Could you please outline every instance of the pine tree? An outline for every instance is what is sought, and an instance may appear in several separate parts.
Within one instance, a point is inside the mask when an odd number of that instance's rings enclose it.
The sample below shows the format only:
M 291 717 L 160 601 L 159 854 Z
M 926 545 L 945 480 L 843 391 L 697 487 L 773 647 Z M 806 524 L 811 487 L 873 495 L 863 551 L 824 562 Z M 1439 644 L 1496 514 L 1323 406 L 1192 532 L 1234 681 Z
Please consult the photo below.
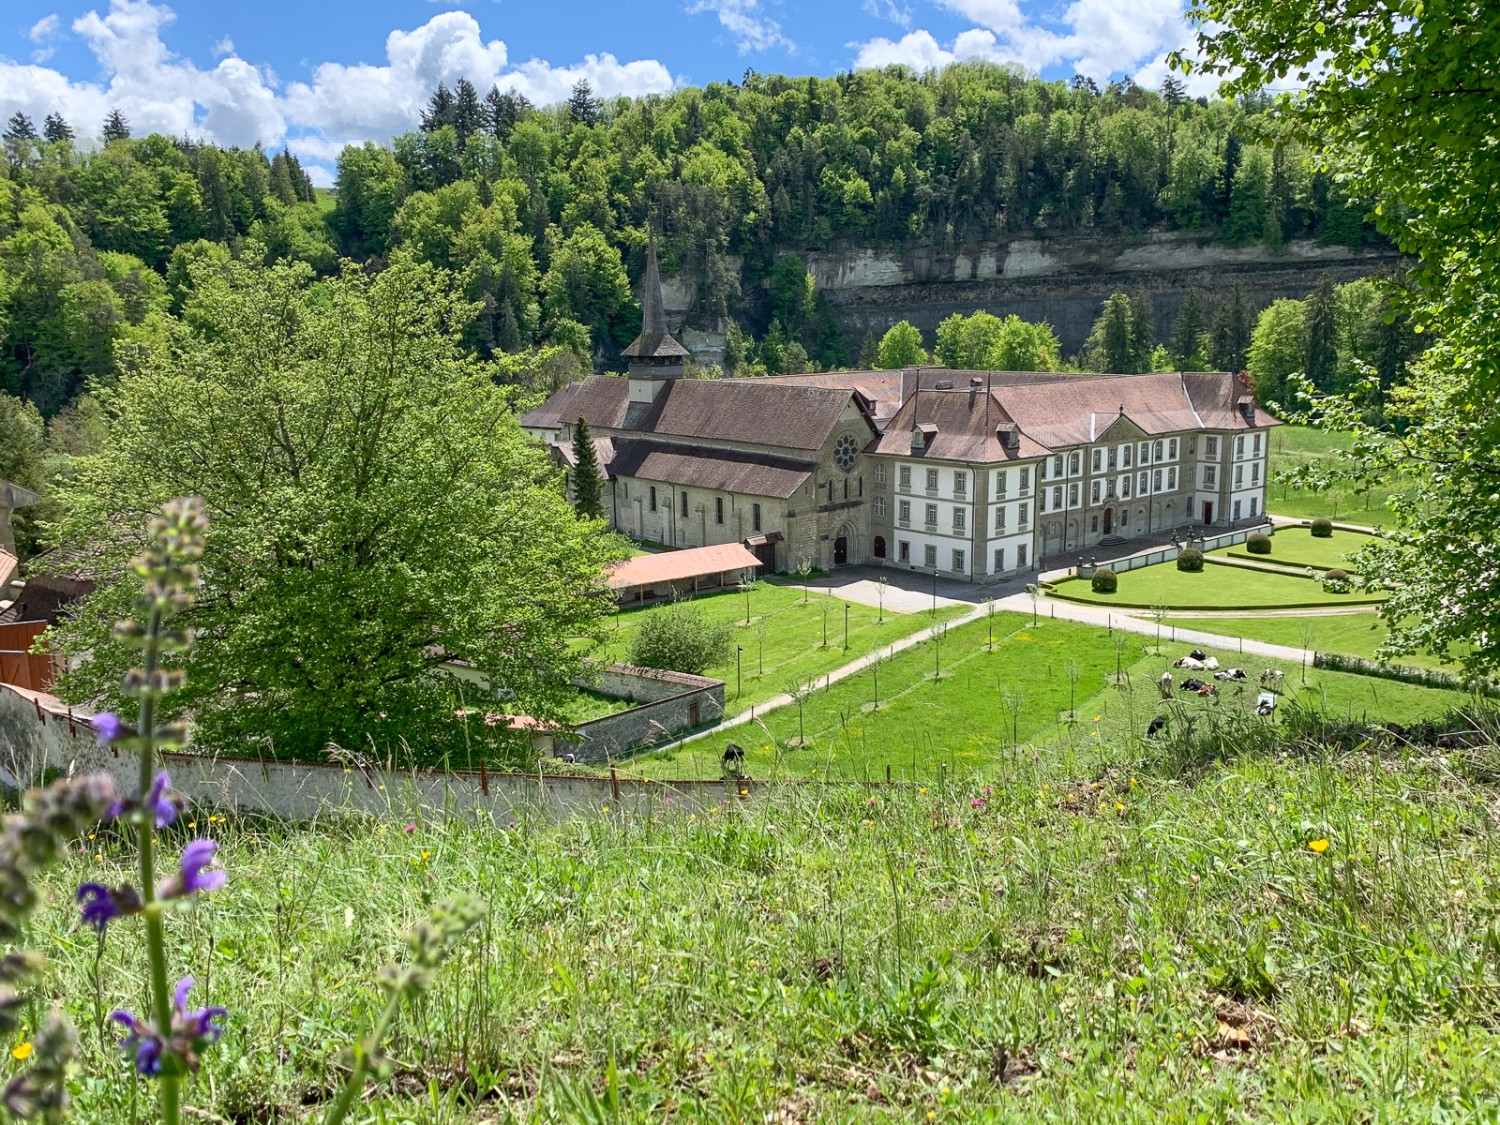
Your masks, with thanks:
M 1117 292 L 1109 297 L 1084 346 L 1085 365 L 1091 370 L 1102 373 L 1122 374 L 1139 370 L 1136 366 L 1139 337 L 1134 324 L 1135 317 L 1130 298 L 1125 293 Z
M 570 117 L 573 122 L 587 126 L 597 125 L 600 120 L 601 102 L 593 96 L 592 87 L 586 79 L 580 79 L 573 88 L 567 104 Z
M 43 135 L 46 140 L 53 143 L 74 139 L 75 132 L 65 119 L 55 113 L 47 114 L 44 122 Z
M 574 427 L 573 448 L 575 464 L 573 475 L 574 505 L 579 517 L 595 519 L 604 517 L 600 471 L 592 436 L 586 421 L 581 416 Z
M 453 123 L 460 149 L 467 143 L 468 138 L 481 130 L 484 123 L 484 113 L 474 85 L 465 78 L 460 77 L 456 84 L 453 111 Z
M 1135 373 L 1150 371 L 1152 367 L 1152 358 L 1155 347 L 1155 319 L 1153 298 L 1148 290 L 1139 289 L 1130 295 L 1130 333 L 1131 345 L 1128 372 Z
M 269 184 L 271 194 L 281 203 L 289 206 L 297 201 L 297 194 L 293 182 L 290 164 L 285 153 L 278 152 L 272 159 Z
M 1325 275 L 1306 302 L 1306 354 L 1305 375 L 1319 390 L 1330 391 L 1334 389 L 1338 359 L 1337 354 L 1338 340 L 1337 301 L 1332 281 Z
M 128 119 L 119 109 L 111 109 L 102 125 L 102 137 L 105 143 L 128 139 L 131 135 Z
M 1196 291 L 1190 291 L 1179 307 L 1174 323 L 1172 342 L 1172 358 L 1180 370 L 1192 370 L 1206 363 L 1206 336 L 1208 328 L 1207 318 L 1203 302 Z
M 422 112 L 420 128 L 425 132 L 434 132 L 446 125 L 454 124 L 455 101 L 453 93 L 441 81 L 429 100 L 428 109 Z
M 27 115 L 18 111 L 10 118 L 6 129 L 3 135 L 3 139 L 8 142 L 25 142 L 37 140 L 38 135 L 31 118 Z
M 1245 369 L 1253 330 L 1252 312 L 1239 287 L 1235 285 L 1229 297 L 1215 312 L 1211 329 L 1210 362 L 1215 369 L 1237 372 Z

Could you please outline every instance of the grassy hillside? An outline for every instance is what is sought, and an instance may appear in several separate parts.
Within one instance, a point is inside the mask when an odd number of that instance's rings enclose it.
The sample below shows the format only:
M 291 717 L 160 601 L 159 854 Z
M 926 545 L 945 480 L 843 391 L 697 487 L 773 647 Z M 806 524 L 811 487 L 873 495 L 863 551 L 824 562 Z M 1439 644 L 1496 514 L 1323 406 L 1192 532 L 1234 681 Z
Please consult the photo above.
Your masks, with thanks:
M 228 1006 L 228 1030 L 188 1092 L 196 1121 L 315 1121 L 357 1028 L 379 1005 L 372 978 L 431 900 L 461 889 L 487 896 L 490 917 L 419 1009 L 401 1014 L 389 1054 L 394 1069 L 356 1116 L 362 1122 L 463 1125 L 519 1120 L 624 1122 L 999 1121 L 1453 1120 L 1483 1117 L 1500 1092 L 1492 1013 L 1500 984 L 1494 930 L 1500 857 L 1493 845 L 1497 752 L 1411 753 L 1378 745 L 1337 753 L 1290 741 L 1241 743 L 1237 754 L 1135 743 L 1092 744 L 1073 754 L 1021 754 L 973 782 L 874 789 L 810 786 L 701 814 L 626 819 L 607 811 L 560 824 L 431 826 L 421 810 L 393 806 L 390 817 L 293 827 L 235 820 L 215 825 L 230 885 L 172 925 L 171 971 L 197 977 L 200 1000 Z M 87 1081 L 76 1085 L 77 1121 L 137 1121 L 145 1108 L 105 1022 L 113 1005 L 138 1006 L 139 949 L 117 922 L 103 947 L 75 928 L 74 884 L 128 878 L 128 856 L 107 839 L 84 841 L 37 916 L 37 943 L 49 949 L 51 992 L 78 1022 Z
M 1331 468 L 1340 467 L 1337 451 L 1347 446 L 1345 436 L 1307 427 L 1287 425 L 1273 431 L 1270 440 L 1270 464 L 1271 482 L 1268 486 L 1266 506 L 1273 515 L 1304 519 L 1325 517 L 1362 525 L 1391 525 L 1392 517 L 1386 506 L 1386 498 L 1393 493 L 1404 493 L 1411 486 L 1398 477 L 1385 480 L 1367 489 L 1359 489 L 1346 481 L 1320 492 L 1297 488 L 1279 480 L 1281 475 L 1308 464 Z

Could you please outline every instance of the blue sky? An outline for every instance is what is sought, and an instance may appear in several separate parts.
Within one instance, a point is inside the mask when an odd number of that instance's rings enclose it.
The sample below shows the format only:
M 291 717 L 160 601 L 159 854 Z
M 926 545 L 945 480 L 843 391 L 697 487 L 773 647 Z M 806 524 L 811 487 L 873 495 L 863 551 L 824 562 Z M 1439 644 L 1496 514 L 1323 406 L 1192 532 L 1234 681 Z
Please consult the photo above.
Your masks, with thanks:
M 826 74 L 899 62 L 925 69 L 968 57 L 1014 62 L 1046 77 L 1129 75 L 1154 87 L 1164 75 L 1164 55 L 1191 40 L 1179 0 L 625 0 L 609 4 L 569 0 L 371 0 L 365 2 L 174 0 L 7 0 L 0 10 L 0 120 L 19 110 L 37 118 L 59 110 L 84 134 L 93 134 L 110 106 L 123 109 L 135 129 L 194 135 L 226 144 L 288 146 L 326 183 L 338 150 L 346 143 L 387 138 L 412 126 L 434 83 L 466 75 L 481 87 L 514 87 L 541 103 L 561 99 L 578 78 L 588 78 L 600 93 L 637 95 L 738 77 L 749 67 L 765 72 Z

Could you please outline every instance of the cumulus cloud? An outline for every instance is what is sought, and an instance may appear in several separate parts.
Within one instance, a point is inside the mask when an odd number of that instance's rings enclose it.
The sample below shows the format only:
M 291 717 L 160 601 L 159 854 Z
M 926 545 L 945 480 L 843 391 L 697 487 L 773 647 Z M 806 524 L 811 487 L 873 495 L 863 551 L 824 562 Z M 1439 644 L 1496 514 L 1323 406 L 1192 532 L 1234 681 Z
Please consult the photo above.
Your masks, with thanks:
M 908 6 L 895 0 L 864 0 L 862 7 L 866 13 L 878 19 L 883 19 L 903 27 L 909 27 L 912 21 L 912 14 Z
M 211 51 L 214 57 L 222 57 L 236 54 L 236 50 L 233 40 L 229 36 L 225 36 L 213 44 Z
M 504 41 L 483 38 L 476 18 L 464 11 L 442 12 L 414 29 L 391 31 L 383 65 L 324 63 L 313 68 L 311 79 L 281 87 L 274 74 L 239 57 L 228 37 L 213 46 L 219 62 L 206 70 L 170 51 L 163 36 L 174 17 L 171 9 L 152 0 L 111 0 L 108 12 L 90 11 L 73 22 L 71 29 L 93 53 L 102 77 L 99 81 L 74 81 L 52 68 L 0 61 L 0 105 L 13 106 L 37 119 L 58 111 L 86 136 L 95 131 L 111 108 L 120 108 L 137 134 L 152 132 L 199 137 L 226 145 L 283 144 L 316 160 L 332 160 L 345 143 L 385 139 L 414 127 L 430 90 L 465 76 L 483 92 L 493 85 L 514 89 L 541 104 L 563 100 L 577 81 L 584 78 L 604 97 L 669 91 L 674 84 L 670 71 L 657 60 L 621 61 L 611 54 L 588 55 L 574 64 L 555 66 L 539 58 L 512 65 Z M 32 27 L 34 43 L 57 34 L 60 23 L 54 15 Z M 313 165 L 314 182 L 332 177 L 325 167 Z
M 796 46 L 783 33 L 779 22 L 761 13 L 760 0 L 695 0 L 686 9 L 688 14 L 714 13 L 720 23 L 733 37 L 741 54 L 778 47 L 792 50 Z
M 976 26 L 962 32 L 946 47 L 927 30 L 915 30 L 895 41 L 883 37 L 851 45 L 856 51 L 855 67 L 875 67 L 897 62 L 920 68 L 936 67 L 967 58 L 1015 62 L 1031 72 L 1063 63 L 1077 73 L 1103 80 L 1118 72 L 1152 79 L 1155 86 L 1165 74 L 1165 57 L 1173 49 L 1191 43 L 1191 35 L 1183 19 L 1182 0 L 1075 0 L 1051 16 L 1048 27 L 1023 10 L 1018 0 L 937 0 L 940 6 L 973 22 Z
M 37 49 L 32 52 L 32 61 L 37 64 L 47 61 L 54 52 L 54 48 L 46 45 L 47 41 L 56 35 L 60 25 L 60 18 L 55 12 L 38 20 L 28 31 L 28 37 L 33 44 L 37 45 Z

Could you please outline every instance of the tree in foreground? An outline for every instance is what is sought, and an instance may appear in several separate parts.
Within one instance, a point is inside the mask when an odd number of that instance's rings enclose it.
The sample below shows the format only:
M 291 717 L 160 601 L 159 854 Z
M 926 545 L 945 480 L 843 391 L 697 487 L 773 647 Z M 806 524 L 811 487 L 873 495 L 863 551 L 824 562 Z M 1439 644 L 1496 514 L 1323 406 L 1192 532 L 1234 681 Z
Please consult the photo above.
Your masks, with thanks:
M 875 367 L 882 369 L 894 369 L 925 364 L 927 359 L 920 330 L 904 320 L 892 326 L 878 342 Z
M 710 621 L 698 607 L 686 602 L 679 602 L 647 613 L 633 640 L 629 660 L 637 666 L 675 671 L 692 675 L 702 675 L 708 668 L 728 662 L 731 651 L 733 623 Z
M 573 475 L 574 506 L 579 516 L 588 519 L 602 519 L 604 514 L 601 493 L 601 476 L 596 452 L 591 432 L 585 419 L 580 416 L 575 426 L 573 444 L 575 467 Z
M 449 275 L 399 258 L 373 278 L 354 267 L 321 284 L 303 264 L 264 268 L 238 261 L 200 270 L 171 344 L 100 393 L 111 420 L 106 450 L 79 459 L 64 498 L 61 540 L 89 551 L 101 583 L 56 638 L 63 652 L 86 657 L 60 684 L 68 699 L 116 703 L 130 652 L 110 632 L 133 596 L 132 558 L 148 515 L 176 494 L 201 495 L 210 521 L 202 559 L 203 589 L 182 620 L 198 640 L 178 661 L 189 676 L 173 710 L 194 717 L 200 745 L 243 752 L 256 746 L 285 755 L 320 756 L 329 743 L 400 754 L 403 741 L 423 755 L 505 753 L 506 729 L 455 716 L 459 686 L 448 674 L 450 657 L 463 659 L 521 712 L 555 718 L 582 663 L 569 641 L 595 633 L 611 602 L 601 572 L 615 558 L 613 542 L 576 519 L 549 464 L 516 426 L 509 393 L 455 343 L 473 309 L 457 300 Z M 470 684 L 464 703 L 483 702 L 482 689 Z
M 1370 467 L 1415 462 L 1411 493 L 1392 502 L 1400 523 L 1393 550 L 1363 552 L 1356 565 L 1363 577 L 1391 583 L 1391 596 L 1381 609 L 1392 630 L 1389 651 L 1461 652 L 1469 672 L 1500 673 L 1500 460 L 1493 454 L 1500 446 L 1500 265 L 1500 90 L 1493 62 L 1500 54 L 1500 24 L 1489 7 L 1466 0 L 1411 0 L 1352 7 L 1324 0 L 1193 0 L 1202 70 L 1226 78 L 1222 93 L 1251 95 L 1289 80 L 1306 91 L 1278 108 L 1336 171 L 1350 195 L 1382 199 L 1375 221 L 1403 252 L 1421 261 L 1412 275 L 1414 329 L 1438 340 L 1413 370 L 1413 385 L 1387 400 L 1386 413 L 1406 426 L 1400 436 L 1368 425 L 1359 395 L 1321 404 L 1324 422 L 1356 431 L 1353 458 Z M 1379 399 L 1378 377 L 1371 377 L 1360 395 Z

